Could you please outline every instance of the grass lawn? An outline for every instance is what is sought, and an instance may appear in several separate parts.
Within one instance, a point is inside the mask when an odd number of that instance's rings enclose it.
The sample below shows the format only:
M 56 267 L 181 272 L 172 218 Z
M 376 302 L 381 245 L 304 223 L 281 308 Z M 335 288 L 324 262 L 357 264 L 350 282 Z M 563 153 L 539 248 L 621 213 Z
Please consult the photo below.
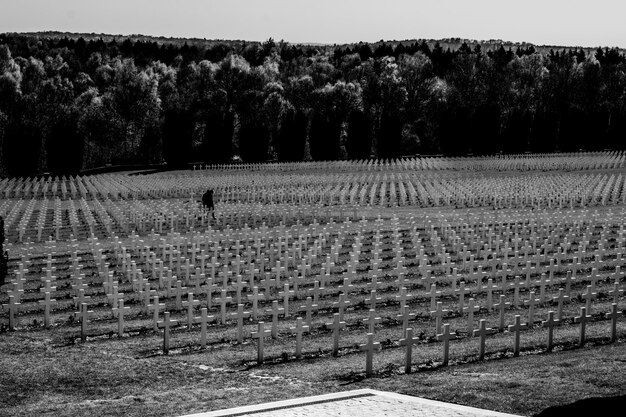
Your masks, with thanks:
M 266 339 L 265 364 L 256 365 L 256 343 L 249 336 L 256 328 L 256 321 L 245 321 L 243 343 L 237 343 L 235 321 L 229 316 L 227 324 L 210 325 L 207 349 L 200 349 L 198 325 L 189 330 L 180 325 L 172 331 L 170 355 L 162 355 L 162 333 L 152 331 L 152 316 L 144 311 L 139 294 L 127 279 L 119 281 L 119 291 L 128 294 L 124 304 L 129 308 L 124 337 L 116 336 L 117 320 L 111 317 L 111 308 L 92 253 L 81 253 L 85 280 L 89 282 L 91 315 L 86 343 L 79 342 L 79 322 L 69 319 L 75 311 L 68 254 L 58 255 L 53 327 L 45 330 L 41 324 L 43 313 L 41 286 L 44 259 L 40 257 L 31 264 L 19 314 L 18 331 L 9 332 L 6 325 L 7 311 L 2 309 L 3 324 L 0 328 L 0 416 L 87 416 L 132 415 L 173 416 L 354 389 L 371 388 L 522 415 L 534 415 L 549 407 L 567 404 L 583 398 L 626 395 L 626 321 L 623 312 L 617 324 L 618 342 L 608 343 L 612 280 L 605 279 L 612 266 L 604 270 L 605 278 L 599 282 L 587 330 L 588 344 L 582 348 L 577 347 L 579 325 L 572 323 L 584 302 L 580 295 L 588 283 L 592 260 L 589 256 L 572 289 L 572 298 L 564 307 L 564 320 L 555 331 L 553 352 L 546 353 L 547 330 L 538 325 L 557 304 L 550 301 L 563 283 L 557 280 L 546 289 L 546 300 L 535 308 L 535 328 L 521 332 L 521 357 L 512 357 L 513 334 L 503 332 L 487 337 L 486 361 L 478 361 L 478 338 L 465 337 L 466 319 L 446 277 L 438 274 L 440 294 L 437 299 L 450 312 L 444 321 L 461 336 L 450 344 L 450 367 L 441 367 L 443 343 L 435 341 L 429 292 L 417 275 L 416 248 L 407 238 L 400 241 L 411 279 L 406 285 L 416 297 L 408 303 L 417 316 L 410 322 L 420 340 L 412 353 L 413 374 L 404 374 L 405 349 L 397 345 L 402 334 L 391 249 L 396 246 L 387 230 L 377 294 L 382 298 L 375 312 L 382 317 L 374 339 L 382 344 L 382 351 L 374 355 L 374 377 L 365 379 L 365 354 L 357 346 L 366 341 L 366 326 L 361 321 L 368 316 L 369 281 L 362 269 L 352 283 L 350 308 L 345 314 L 346 330 L 342 331 L 338 358 L 331 355 L 332 334 L 323 324 L 330 322 L 354 238 L 345 232 L 337 271 L 328 279 L 326 294 L 320 297 L 320 311 L 313 318 L 312 332 L 303 337 L 304 358 L 294 359 L 295 336 L 290 330 L 313 283 L 309 281 L 294 292 L 298 299 L 291 301 L 289 319 L 279 319 L 277 339 Z M 476 300 L 482 307 L 474 319 L 486 319 L 489 327 L 497 327 L 498 313 L 485 307 L 485 292 L 477 291 Z M 174 296 L 159 288 L 158 295 L 179 322 L 186 322 L 186 310 L 177 310 Z M 435 258 L 434 236 L 420 234 L 433 267 L 440 268 L 441 262 Z M 505 324 L 512 324 L 517 313 L 526 319 L 528 307 L 511 307 L 506 311 Z M 373 235 L 365 232 L 361 256 L 366 258 L 372 254 Z M 126 275 L 110 249 L 105 256 L 119 278 Z M 595 243 L 586 245 L 590 254 L 597 250 L 599 240 L 610 242 L 593 228 L 589 232 Z M 134 252 L 133 258 L 155 284 L 146 260 Z M 330 253 L 334 234 L 324 242 L 320 262 Z M 262 303 L 263 320 L 269 322 L 268 302 Z M 321 275 L 321 265 L 317 262 L 309 277 Z M 532 287 L 539 294 L 538 273 L 533 276 Z M 521 290 L 522 301 L 529 298 L 529 288 Z M 547 238 L 553 231 L 541 229 L 541 238 Z M 237 294 L 231 282 L 228 286 L 229 295 Z M 560 280 L 566 274 L 563 270 L 555 272 Z M 196 294 L 205 303 L 207 294 Z M 618 300 L 624 311 L 624 295 Z M 211 314 L 219 315 L 215 303 Z M 222 256 L 221 263 L 228 263 L 228 257 Z M 11 269 L 15 269 L 17 259 L 12 260 Z M 616 255 L 607 252 L 607 260 Z
M 586 397 L 626 395 L 626 343 L 624 326 L 620 326 L 621 339 L 609 345 L 606 336 L 606 321 L 589 326 L 590 344 L 577 349 L 574 327 L 557 330 L 555 351 L 547 354 L 539 339 L 545 338 L 545 329 L 527 331 L 521 338 L 530 341 L 518 359 L 511 357 L 511 335 L 500 334 L 487 338 L 487 361 L 477 361 L 477 339 L 466 338 L 451 342 L 451 366 L 440 367 L 441 343 L 430 343 L 414 347 L 414 374 L 403 374 L 404 348 L 388 346 L 374 356 L 374 378 L 364 378 L 365 354 L 343 344 L 338 359 L 328 353 L 305 352 L 304 359 L 296 360 L 284 350 L 285 340 L 268 341 L 266 364 L 259 366 L 254 363 L 255 343 L 246 341 L 242 344 L 214 341 L 205 351 L 186 341 L 189 331 L 173 332 L 176 347 L 168 357 L 159 353 L 160 335 L 148 333 L 131 337 L 97 337 L 84 343 L 71 343 L 51 330 L 32 330 L 0 334 L 0 415 L 13 416 L 49 415 L 62 416 L 92 416 L 135 415 L 171 416 L 361 388 L 372 388 L 523 415 L 533 415 L 550 406 L 567 404 Z

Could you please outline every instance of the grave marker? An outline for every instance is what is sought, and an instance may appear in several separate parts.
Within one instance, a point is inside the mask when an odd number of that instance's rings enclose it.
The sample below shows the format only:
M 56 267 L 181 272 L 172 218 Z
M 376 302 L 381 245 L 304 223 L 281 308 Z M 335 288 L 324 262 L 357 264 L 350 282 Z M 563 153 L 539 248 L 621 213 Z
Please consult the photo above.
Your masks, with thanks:
M 187 301 L 182 302 L 182 305 L 187 308 L 187 324 L 188 330 L 191 330 L 192 325 L 194 321 L 193 310 L 194 306 L 196 306 L 200 304 L 200 300 L 194 300 L 193 296 L 194 296 L 193 292 L 189 292 L 187 293 L 188 297 Z
M 243 322 L 244 318 L 250 317 L 251 313 L 244 311 L 244 304 L 238 304 L 238 308 L 236 313 L 231 313 L 231 317 L 237 318 L 237 339 L 238 343 L 243 343 Z
M 201 346 L 203 349 L 206 348 L 207 330 L 207 326 L 209 322 L 215 321 L 216 317 L 212 315 L 210 317 L 208 314 L 208 309 L 204 306 L 201 310 L 201 317 L 195 317 L 194 322 L 201 324 Z
M 258 339 L 257 352 L 258 352 L 257 357 L 257 363 L 262 364 L 264 360 L 264 354 L 263 356 L 264 346 L 264 338 L 271 335 L 271 330 L 264 330 L 264 322 L 258 322 L 258 328 L 257 332 L 252 333 L 251 337 Z
M 313 304 L 312 298 L 311 297 L 307 297 L 306 301 L 306 305 L 302 306 L 300 306 L 300 311 L 304 311 L 307 313 L 306 314 L 305 318 L 306 324 L 310 329 L 312 325 L 312 312 L 317 310 L 319 306 L 317 304 Z
M 174 320 L 170 320 L 170 312 L 166 311 L 164 314 L 164 320 L 158 322 L 158 327 L 164 329 L 163 349 L 163 353 L 167 355 L 169 352 L 170 328 L 170 327 L 178 324 L 178 321 Z
M 373 372 L 372 367 L 373 369 L 373 356 L 374 350 L 380 350 L 380 342 L 374 342 L 374 334 L 368 332 L 367 336 L 368 340 L 366 344 L 359 345 L 359 351 L 366 351 L 366 377 L 370 377 Z
M 485 350 L 485 344 L 486 336 L 496 333 L 496 329 L 486 328 L 486 319 L 481 319 L 479 323 L 479 329 L 473 330 L 473 337 L 480 336 L 480 341 L 479 360 L 484 360 Z
M 300 358 L 302 356 L 301 352 L 302 344 L 302 333 L 311 331 L 309 325 L 303 325 L 303 320 L 301 317 L 297 317 L 296 322 L 296 327 L 291 327 L 290 330 L 296 333 L 296 350 L 295 354 L 296 358 Z
M 51 295 L 50 292 L 45 292 L 45 298 L 44 300 L 40 300 L 38 301 L 39 303 L 44 305 L 44 327 L 49 329 L 50 325 L 50 315 L 51 307 L 56 301 L 55 299 L 51 299 Z
M 336 357 L 338 353 L 339 342 L 340 330 L 346 328 L 346 323 L 340 320 L 339 313 L 334 313 L 333 318 L 333 323 L 326 323 L 327 327 L 333 330 L 333 346 L 332 355 Z
M 247 296 L 248 300 L 252 300 L 252 317 L 255 322 L 258 318 L 258 302 L 261 301 L 265 300 L 265 295 L 258 292 L 258 287 L 254 286 L 252 295 L 248 294 Z
M 86 303 L 82 303 L 81 306 L 80 311 L 74 313 L 74 317 L 78 317 L 80 318 L 81 326 L 81 341 L 85 342 L 86 338 L 88 318 L 89 314 L 93 314 L 93 311 L 89 310 L 88 311 L 88 307 Z
M 272 338 L 277 338 L 278 334 L 278 315 L 284 312 L 284 308 L 279 308 L 278 305 L 278 301 L 273 299 L 272 303 L 272 307 L 271 311 L 272 315 L 272 323 L 271 334 Z
M 224 288 L 221 291 L 221 297 L 215 300 L 220 303 L 221 320 L 221 324 L 224 325 L 226 324 L 227 306 L 229 304 L 232 302 L 232 297 L 228 296 L 227 297 L 227 292 Z
M 511 332 L 515 332 L 514 351 L 514 355 L 515 357 L 519 356 L 520 348 L 520 330 L 526 327 L 526 326 L 521 324 L 521 316 L 516 314 L 515 319 L 515 324 L 513 325 L 509 325 L 508 327 L 508 331 Z
M 548 320 L 542 322 L 542 327 L 547 327 L 548 329 L 548 339 L 547 350 L 551 352 L 553 345 L 553 331 L 554 327 L 560 324 L 559 320 L 555 320 L 554 317 L 554 313 L 553 311 L 549 311 L 549 316 Z
M 529 295 L 529 300 L 524 300 L 524 304 L 529 306 L 528 315 L 528 320 L 526 324 L 529 329 L 532 329 L 534 326 L 534 315 L 535 303 L 539 302 L 540 300 L 535 298 L 535 292 L 531 291 Z
M 435 334 L 440 334 L 441 332 L 442 320 L 445 315 L 449 312 L 448 310 L 444 310 L 442 306 L 444 304 L 441 302 L 437 302 L 437 306 L 435 311 L 430 311 L 430 313 L 431 317 L 435 317 L 436 319 L 436 329 Z
M 467 312 L 468 314 L 467 329 L 467 334 L 471 337 L 473 333 L 474 317 L 474 313 L 479 311 L 480 307 L 476 305 L 475 306 L 474 298 L 470 298 L 468 302 L 468 306 L 464 308 L 462 312 Z
M 610 313 L 607 313 L 606 317 L 611 319 L 611 339 L 610 337 L 611 342 L 615 342 L 617 337 L 617 320 L 621 314 L 621 311 L 618 311 L 617 308 L 618 307 L 616 303 L 612 303 L 612 309 Z
M 418 337 L 413 338 L 413 328 L 407 328 L 405 334 L 406 335 L 404 339 L 400 339 L 399 344 L 401 346 L 406 346 L 405 372 L 407 374 L 411 373 L 412 352 L 412 348 L 413 344 L 417 344 L 419 341 Z
M 505 302 L 506 297 L 502 293 L 500 296 L 499 303 L 498 303 L 493 306 L 499 310 L 499 324 L 498 329 L 499 331 L 503 331 L 505 326 L 505 310 L 507 306 L 510 306 L 510 302 Z
M 443 327 L 443 333 L 436 335 L 438 341 L 444 341 L 444 350 L 443 361 L 442 366 L 448 366 L 449 346 L 449 341 L 456 339 L 456 334 L 450 334 L 450 324 L 446 323 Z
M 585 290 L 581 297 L 586 301 L 586 308 L 588 313 L 591 313 L 591 301 L 596 298 L 597 294 L 596 292 L 593 292 L 593 289 L 591 285 L 588 285 Z
M 161 308 L 165 308 L 165 303 L 159 303 L 159 297 L 158 295 L 154 295 L 153 300 L 153 304 L 149 304 L 147 307 L 148 311 L 153 311 L 153 327 L 155 331 L 158 331 L 158 320 Z
M 124 302 L 123 298 L 119 298 L 121 299 L 118 299 L 118 310 L 117 314 L 118 318 L 118 335 L 120 338 L 123 337 L 124 329 L 124 315 L 125 311 L 130 311 L 130 307 L 124 307 Z

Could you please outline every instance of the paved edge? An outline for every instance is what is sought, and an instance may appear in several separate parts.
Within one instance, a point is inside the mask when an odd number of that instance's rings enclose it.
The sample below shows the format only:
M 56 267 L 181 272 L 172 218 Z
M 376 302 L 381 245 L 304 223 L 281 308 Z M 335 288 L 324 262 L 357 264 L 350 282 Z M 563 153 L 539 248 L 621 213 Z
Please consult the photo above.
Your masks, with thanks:
M 281 409 L 290 408 L 294 408 L 327 402 L 338 401 L 354 398 L 372 396 L 379 396 L 406 402 L 408 401 L 432 407 L 453 409 L 462 412 L 491 417 L 521 417 L 515 415 L 439 401 L 390 392 L 380 391 L 369 389 L 354 390 L 294 399 L 266 403 L 201 413 L 186 415 L 180 417 L 219 417 L 236 416 L 264 412 Z

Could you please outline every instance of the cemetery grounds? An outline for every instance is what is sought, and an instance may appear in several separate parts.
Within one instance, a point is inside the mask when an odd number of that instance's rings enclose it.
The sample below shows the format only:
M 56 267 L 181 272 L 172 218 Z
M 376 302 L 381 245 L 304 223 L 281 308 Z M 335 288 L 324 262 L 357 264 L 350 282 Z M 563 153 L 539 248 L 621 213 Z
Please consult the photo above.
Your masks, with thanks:
M 178 415 L 354 389 L 372 388 L 522 415 L 585 398 L 626 395 L 626 341 L 624 255 L 626 248 L 626 181 L 623 152 L 508 156 L 501 158 L 413 158 L 400 160 L 195 166 L 192 170 L 138 175 L 122 173 L 64 178 L 18 178 L 0 180 L 0 215 L 4 216 L 10 273 L 0 293 L 0 415 Z M 216 220 L 202 208 L 199 197 L 208 188 L 215 189 Z

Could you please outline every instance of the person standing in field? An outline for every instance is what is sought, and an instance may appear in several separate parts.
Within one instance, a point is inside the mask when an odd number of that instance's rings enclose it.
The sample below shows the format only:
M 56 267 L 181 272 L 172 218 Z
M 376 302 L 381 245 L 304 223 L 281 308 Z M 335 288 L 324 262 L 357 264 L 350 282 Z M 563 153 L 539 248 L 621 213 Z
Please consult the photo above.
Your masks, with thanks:
M 213 195 L 213 191 L 214 190 L 210 189 L 203 194 L 202 199 L 203 207 L 208 208 L 208 209 L 211 214 L 213 219 L 215 219 L 215 216 L 214 211 L 215 211 Z

